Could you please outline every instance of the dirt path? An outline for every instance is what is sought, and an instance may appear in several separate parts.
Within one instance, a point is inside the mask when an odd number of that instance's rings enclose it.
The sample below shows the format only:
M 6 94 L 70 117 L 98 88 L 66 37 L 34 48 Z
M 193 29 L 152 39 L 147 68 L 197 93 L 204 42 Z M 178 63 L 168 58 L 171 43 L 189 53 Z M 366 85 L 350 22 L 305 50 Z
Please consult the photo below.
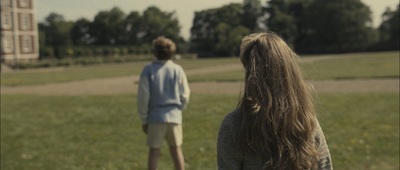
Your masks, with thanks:
M 99 95 L 122 94 L 129 94 L 136 93 L 137 89 L 137 77 L 123 77 L 121 78 L 115 78 L 92 80 L 78 81 L 74 82 L 51 84 L 40 85 L 17 87 L 1 87 L 1 94 L 24 94 L 47 95 Z M 208 82 L 204 83 L 190 83 L 190 86 L 193 93 L 223 93 L 227 94 L 234 93 L 240 89 L 240 83 L 232 82 L 234 83 L 225 83 Z M 223 86 L 225 88 L 220 88 Z
M 100 95 L 123 94 L 129 94 L 136 93 L 137 89 L 137 83 L 135 83 L 138 77 L 123 77 L 119 78 L 115 78 L 91 80 L 80 81 L 64 83 L 16 87 L 1 87 L 1 94 L 25 94 L 48 95 Z M 382 79 L 378 80 L 372 79 L 367 79 L 363 80 L 336 80 L 310 81 L 318 93 L 338 93 L 361 92 L 399 92 L 399 79 Z M 243 87 L 243 82 L 196 82 L 194 83 L 190 83 L 192 93 L 205 94 L 239 94 Z
M 341 93 L 364 92 L 399 92 L 399 79 L 394 79 L 378 80 L 368 79 L 366 80 L 335 80 L 313 81 L 309 82 L 314 86 L 315 91 L 319 93 Z M 194 83 L 190 84 L 191 87 L 194 93 L 213 94 L 237 94 L 241 93 L 243 88 L 244 84 L 240 82 L 202 82 L 200 83 Z
M 125 94 L 129 94 L 136 93 L 138 77 L 136 76 L 128 76 L 122 77 L 100 79 L 94 79 L 70 82 L 62 83 L 55 83 L 40 85 L 10 87 L 4 86 L 1 87 L 1 94 L 24 94 L 47 95 L 102 95 Z M 360 92 L 399 92 L 399 78 L 395 79 L 369 79 L 347 80 L 334 80 L 312 81 L 310 82 L 318 93 L 337 93 Z M 189 84 L 193 93 L 208 94 L 239 94 L 243 87 L 243 82 L 197 82 Z M 187 75 L 207 74 L 221 72 L 239 70 L 243 68 L 240 63 L 236 64 L 233 64 L 186 70 Z M 330 59 L 330 57 L 311 57 L 303 58 L 301 62 L 311 62 Z

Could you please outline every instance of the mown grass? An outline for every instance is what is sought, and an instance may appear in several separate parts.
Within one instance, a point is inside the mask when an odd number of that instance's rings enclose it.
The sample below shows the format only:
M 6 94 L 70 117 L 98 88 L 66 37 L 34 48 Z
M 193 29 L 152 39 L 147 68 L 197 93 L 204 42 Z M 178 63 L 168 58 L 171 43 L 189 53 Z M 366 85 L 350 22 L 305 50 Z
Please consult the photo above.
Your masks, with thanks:
M 147 157 L 144 134 L 140 131 L 140 124 L 136 111 L 136 100 L 134 95 L 96 96 L 42 96 L 20 95 L 1 95 L 1 169 L 37 170 L 56 169 L 145 169 Z M 322 94 L 317 99 L 318 112 L 332 155 L 335 169 L 399 169 L 399 93 L 392 94 L 346 94 L 336 95 Z M 226 95 L 202 95 L 194 94 L 184 117 L 184 152 L 188 169 L 216 169 L 216 153 L 215 146 L 219 125 L 224 116 L 236 106 L 238 96 Z M 308 79 L 338 79 L 399 77 L 399 59 L 398 52 L 351 54 L 339 55 L 332 58 L 302 65 Z M 74 67 L 44 70 L 27 70 L 1 74 L 1 85 L 26 85 L 125 76 L 138 75 L 146 62 L 114 64 L 85 67 Z M 193 75 L 188 77 L 190 81 L 239 81 L 243 79 L 242 69 L 220 73 Z M 237 58 L 184 60 L 178 62 L 187 70 L 208 67 L 212 67 L 239 62 Z M 164 146 L 160 166 L 164 169 L 172 169 L 172 164 L 166 146 Z
M 186 70 L 199 68 L 214 67 L 222 65 L 233 64 L 240 63 L 239 58 L 235 57 L 227 57 L 223 58 L 206 58 L 202 59 L 186 60 L 174 61 L 179 64 Z
M 12 72 L 1 73 L 1 85 L 8 86 L 16 86 L 29 85 L 51 83 L 74 81 L 81 80 L 102 78 L 106 78 L 126 76 L 132 76 L 139 75 L 144 66 L 152 61 L 137 61 L 139 62 L 116 64 L 110 64 L 98 65 L 82 67 L 77 66 L 57 68 L 43 69 L 19 70 Z M 205 67 L 209 67 L 239 62 L 237 58 L 217 58 L 215 59 L 207 59 L 187 60 L 177 61 L 177 63 L 183 66 L 183 68 L 187 70 Z
M 311 63 L 303 63 L 302 67 L 307 78 L 315 80 L 328 79 L 344 79 L 377 78 L 391 78 L 400 76 L 399 69 L 399 51 L 393 52 L 365 53 L 346 54 L 323 56 L 321 57 L 329 57 L 329 59 L 318 61 Z M 139 75 L 142 69 L 149 61 L 142 62 L 103 65 L 84 67 L 69 67 L 57 69 L 41 70 L 26 70 L 7 73 L 1 73 L 1 85 L 10 86 L 14 86 L 51 83 L 56 82 L 63 82 L 99 78 L 103 78 Z M 191 75 L 188 78 L 191 82 L 206 81 L 243 81 L 243 69 L 235 70 L 223 72 Z M 240 63 L 238 58 L 230 57 L 232 58 L 218 58 L 208 59 L 186 60 L 177 61 L 178 64 L 182 65 L 185 70 L 210 67 L 216 67 L 228 64 Z M 322 56 L 305 56 L 307 58 Z
M 307 63 L 301 63 L 301 67 L 307 79 L 317 80 L 338 79 L 359 79 L 382 78 L 399 78 L 400 74 L 399 61 L 399 51 L 394 52 L 365 53 L 363 53 L 317 56 L 305 56 L 305 58 L 320 57 L 326 57 L 328 59 Z M 188 79 L 193 82 L 206 81 L 242 81 L 244 77 L 244 69 L 231 71 L 214 73 L 203 74 L 190 76 Z
M 147 151 L 145 143 L 145 136 L 140 129 L 141 125 L 136 114 L 135 95 L 115 96 L 68 97 L 64 96 L 43 97 L 15 95 L 13 96 L 2 96 L 2 114 L 1 153 L 2 169 L 13 169 L 26 170 L 38 169 L 42 170 L 61 169 L 146 169 Z M 219 122 L 225 114 L 233 108 L 236 98 L 220 96 L 199 95 L 192 97 L 191 103 L 184 117 L 184 151 L 188 169 L 215 169 L 215 143 Z M 165 169 L 173 169 L 167 149 L 163 147 L 163 155 L 159 166 Z M 210 103 L 205 101 L 213 102 L 213 107 L 210 107 Z
M 73 81 L 80 80 L 92 79 L 101 78 L 116 77 L 134 75 L 138 75 L 143 68 L 147 62 L 136 62 L 134 63 L 112 64 L 91 66 L 83 67 L 72 67 L 56 68 L 32 70 L 23 70 L 12 72 L 5 73 L 1 73 L 1 85 L 12 86 L 16 86 L 38 84 L 52 83 Z
M 341 79 L 374 78 L 399 78 L 400 74 L 399 61 L 399 50 L 394 52 L 365 53 L 347 54 L 329 56 L 326 57 L 332 57 L 332 58 L 311 63 L 306 63 L 302 65 L 302 67 L 308 79 L 320 80 L 323 79 Z
M 318 110 L 322 124 L 330 149 L 333 159 L 335 169 L 358 169 L 366 170 L 370 169 L 383 170 L 392 170 L 399 169 L 399 94 L 394 93 L 392 94 L 357 94 L 335 95 L 322 95 L 318 99 Z
M 189 83 L 190 82 L 226 82 L 243 81 L 244 77 L 244 70 L 240 69 L 241 70 L 226 71 L 214 73 L 202 74 L 192 75 L 188 76 Z
M 56 169 L 61 170 L 112 169 L 146 169 L 147 149 L 145 145 L 145 135 L 141 132 L 139 119 L 136 113 L 136 97 L 132 95 L 98 96 L 42 96 L 20 95 L 2 95 L 1 110 L 1 169 L 36 170 Z M 326 136 L 331 152 L 335 169 L 358 169 L 362 170 L 375 169 L 399 169 L 399 94 L 352 94 L 332 95 L 324 94 L 317 97 L 317 105 L 320 121 Z M 191 102 L 184 114 L 184 143 L 183 147 L 188 169 L 216 169 L 216 141 L 219 126 L 224 116 L 235 108 L 239 96 L 225 95 L 192 95 Z M 172 169 L 172 163 L 165 144 L 160 162 L 160 169 Z

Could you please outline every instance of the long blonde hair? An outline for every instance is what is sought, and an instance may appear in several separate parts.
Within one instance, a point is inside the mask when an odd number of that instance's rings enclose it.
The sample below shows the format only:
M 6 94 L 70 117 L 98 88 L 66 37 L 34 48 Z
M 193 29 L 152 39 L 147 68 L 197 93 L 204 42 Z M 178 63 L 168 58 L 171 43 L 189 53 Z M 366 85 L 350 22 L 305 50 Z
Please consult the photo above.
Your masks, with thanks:
M 252 34 L 243 38 L 240 51 L 240 58 L 245 70 L 245 86 L 244 93 L 238 105 L 242 115 L 242 120 L 240 128 L 238 132 L 238 142 L 241 149 L 247 152 L 253 152 L 265 158 L 265 169 L 315 169 L 318 156 L 314 143 L 313 134 L 316 124 L 315 112 L 312 99 L 312 95 L 304 79 L 297 63 L 299 58 L 277 34 L 270 32 Z

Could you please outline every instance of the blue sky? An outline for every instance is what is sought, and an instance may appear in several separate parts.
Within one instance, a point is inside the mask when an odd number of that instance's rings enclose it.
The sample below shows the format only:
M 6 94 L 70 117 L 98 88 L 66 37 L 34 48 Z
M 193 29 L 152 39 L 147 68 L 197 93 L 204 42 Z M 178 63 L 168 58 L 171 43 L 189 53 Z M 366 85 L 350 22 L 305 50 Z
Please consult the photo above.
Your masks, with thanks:
M 63 15 L 65 19 L 74 21 L 82 17 L 92 20 L 97 13 L 102 10 L 109 10 L 116 6 L 123 10 L 126 14 L 132 11 L 139 11 L 141 12 L 149 6 L 154 5 L 165 11 L 175 11 L 182 27 L 181 29 L 181 33 L 184 38 L 188 39 L 190 35 L 190 28 L 192 24 L 192 20 L 194 16 L 194 12 L 205 9 L 217 7 L 234 2 L 241 2 L 244 0 L 36 0 L 37 16 L 38 21 L 43 21 L 46 16 L 51 12 L 56 12 Z M 373 13 L 372 17 L 373 19 L 373 25 L 376 26 L 380 24 L 380 17 L 383 12 L 388 6 L 395 9 L 400 0 L 361 0 L 367 5 L 368 5 Z M 265 3 L 265 0 L 261 1 Z

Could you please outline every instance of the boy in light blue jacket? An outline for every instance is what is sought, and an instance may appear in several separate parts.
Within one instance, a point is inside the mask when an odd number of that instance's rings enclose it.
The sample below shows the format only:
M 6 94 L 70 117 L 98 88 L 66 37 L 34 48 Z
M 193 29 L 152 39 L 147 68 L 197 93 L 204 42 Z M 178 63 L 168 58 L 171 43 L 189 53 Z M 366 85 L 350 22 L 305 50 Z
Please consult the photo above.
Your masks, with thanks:
M 182 67 L 170 60 L 176 51 L 176 44 L 170 40 L 164 37 L 159 37 L 153 41 L 153 52 L 157 59 L 150 64 L 145 66 L 140 76 L 139 88 L 138 89 L 138 112 L 141 118 L 143 131 L 147 134 L 147 144 L 149 148 L 149 152 L 148 169 L 153 170 L 158 169 L 158 160 L 160 156 L 160 149 L 165 138 L 168 143 L 169 147 L 176 169 L 184 169 L 184 158 L 181 148 L 183 135 L 182 134 L 182 112 L 189 101 L 190 91 L 186 75 Z

